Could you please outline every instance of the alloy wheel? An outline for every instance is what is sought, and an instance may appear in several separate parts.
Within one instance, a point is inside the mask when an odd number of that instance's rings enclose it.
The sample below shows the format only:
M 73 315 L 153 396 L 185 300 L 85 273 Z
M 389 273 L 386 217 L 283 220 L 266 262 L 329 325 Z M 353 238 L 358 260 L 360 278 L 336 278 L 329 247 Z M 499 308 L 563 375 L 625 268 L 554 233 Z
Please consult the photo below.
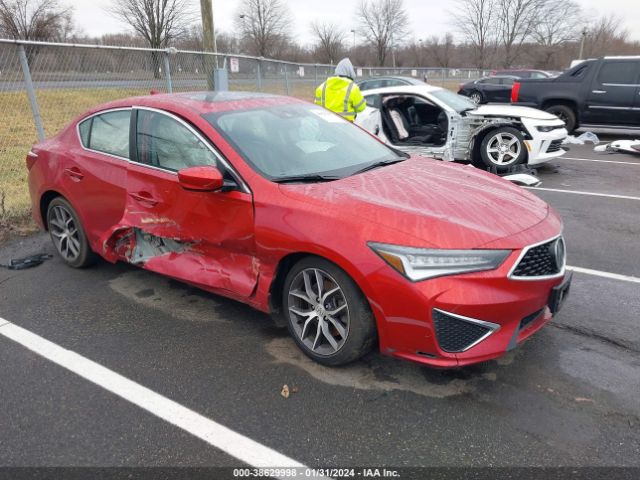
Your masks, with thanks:
M 73 216 L 65 206 L 57 205 L 51 209 L 48 222 L 51 235 L 54 241 L 55 246 L 60 254 L 66 261 L 71 262 L 75 261 L 79 256 L 81 252 L 81 241 L 78 229 Z
M 477 92 L 475 92 L 470 95 L 470 100 L 476 104 L 480 104 L 482 99 L 481 95 Z
M 522 146 L 518 138 L 514 135 L 509 133 L 502 132 L 493 136 L 487 144 L 487 155 L 491 162 L 497 165 L 504 166 L 508 165 L 516 161 L 520 155 Z
M 336 281 L 326 272 L 317 268 L 307 268 L 298 273 L 292 282 L 288 294 L 289 315 L 294 333 L 303 344 L 314 353 L 318 355 L 328 356 L 337 353 L 343 346 L 349 333 L 350 320 L 349 309 L 345 294 Z

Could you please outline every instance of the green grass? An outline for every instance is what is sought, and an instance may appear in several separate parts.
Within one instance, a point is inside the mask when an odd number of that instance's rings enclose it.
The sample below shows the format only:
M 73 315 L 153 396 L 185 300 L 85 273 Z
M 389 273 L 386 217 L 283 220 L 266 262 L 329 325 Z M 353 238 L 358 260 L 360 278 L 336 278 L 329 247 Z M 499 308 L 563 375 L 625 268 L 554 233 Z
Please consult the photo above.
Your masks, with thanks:
M 37 137 L 30 106 L 25 92 L 0 92 L 0 111 L 3 117 L 0 126 L 0 218 L 5 220 L 26 215 L 30 207 L 25 158 L 30 148 L 37 141 Z M 41 90 L 36 93 L 46 135 L 51 136 L 59 131 L 78 115 L 98 104 L 124 97 L 147 94 L 147 89 L 80 89 L 74 90 L 62 89 L 60 90 Z

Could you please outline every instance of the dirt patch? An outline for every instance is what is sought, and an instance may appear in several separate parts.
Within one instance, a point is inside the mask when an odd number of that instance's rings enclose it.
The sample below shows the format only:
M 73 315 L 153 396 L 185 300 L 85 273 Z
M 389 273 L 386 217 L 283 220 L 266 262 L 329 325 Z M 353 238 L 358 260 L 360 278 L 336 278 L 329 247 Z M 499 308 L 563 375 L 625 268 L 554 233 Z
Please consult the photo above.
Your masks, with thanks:
M 267 343 L 266 350 L 274 359 L 276 363 L 288 364 L 302 369 L 319 381 L 334 385 L 365 390 L 390 391 L 406 391 L 427 397 L 442 398 L 465 394 L 473 391 L 474 387 L 471 381 L 453 377 L 443 382 L 434 383 L 425 378 L 425 368 L 406 362 L 398 361 L 380 356 L 376 357 L 371 364 L 361 361 L 356 362 L 345 367 L 333 368 L 323 366 L 311 360 L 300 351 L 292 339 L 286 338 L 278 338 Z

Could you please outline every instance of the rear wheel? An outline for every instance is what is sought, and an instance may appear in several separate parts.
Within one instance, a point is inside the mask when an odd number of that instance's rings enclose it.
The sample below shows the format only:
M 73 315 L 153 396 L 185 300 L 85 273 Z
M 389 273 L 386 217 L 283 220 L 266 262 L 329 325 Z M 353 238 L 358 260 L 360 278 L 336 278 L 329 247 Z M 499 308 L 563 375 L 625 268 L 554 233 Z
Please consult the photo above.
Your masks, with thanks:
M 286 277 L 283 290 L 283 299 L 289 330 L 299 348 L 309 357 L 319 363 L 332 366 L 342 365 L 356 360 L 372 349 L 376 336 L 375 321 L 368 303 L 353 280 L 342 270 L 335 265 L 323 259 L 315 257 L 308 257 L 295 264 Z
M 47 210 L 47 224 L 50 235 L 58 254 L 64 261 L 68 265 L 74 268 L 82 268 L 90 265 L 95 262 L 96 257 L 89 247 L 85 232 L 80 222 L 77 214 L 68 201 L 61 197 L 57 197 L 51 201 Z
M 499 172 L 503 172 L 514 166 L 521 164 L 525 162 L 527 154 L 523 136 L 517 129 L 510 127 L 501 127 L 488 133 L 483 139 L 480 146 L 480 158 L 482 166 L 494 169 Z
M 565 123 L 567 131 L 570 133 L 574 131 L 577 125 L 576 119 L 576 115 L 573 109 L 566 105 L 559 104 L 557 105 L 552 105 L 545 108 L 546 111 L 556 116 Z

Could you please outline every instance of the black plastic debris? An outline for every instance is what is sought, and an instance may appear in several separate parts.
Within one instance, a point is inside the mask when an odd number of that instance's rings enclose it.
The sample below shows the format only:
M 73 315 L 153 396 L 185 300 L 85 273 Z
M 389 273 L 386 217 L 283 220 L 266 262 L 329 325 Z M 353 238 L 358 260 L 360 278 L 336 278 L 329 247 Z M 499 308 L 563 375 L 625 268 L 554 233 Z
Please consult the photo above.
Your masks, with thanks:
M 10 270 L 22 270 L 32 268 L 41 265 L 45 261 L 53 257 L 49 254 L 39 253 L 41 254 L 36 254 L 26 257 L 18 259 L 12 259 L 9 264 L 0 264 L 0 267 L 6 268 Z

